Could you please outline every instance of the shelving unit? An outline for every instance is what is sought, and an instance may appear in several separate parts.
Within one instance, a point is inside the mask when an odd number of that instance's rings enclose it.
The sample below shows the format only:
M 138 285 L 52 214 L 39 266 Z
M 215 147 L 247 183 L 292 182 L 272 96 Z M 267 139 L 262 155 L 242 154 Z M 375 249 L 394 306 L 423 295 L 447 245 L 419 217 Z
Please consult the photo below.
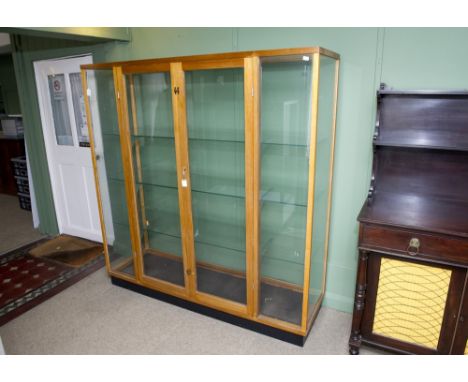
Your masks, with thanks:
M 266 333 L 299 344 L 303 343 L 318 312 L 324 295 L 332 183 L 333 155 L 339 56 L 321 48 L 289 49 L 86 65 L 82 67 L 83 86 L 89 90 L 86 101 L 104 237 L 106 241 L 108 271 L 114 283 L 165 299 Z
M 465 319 L 468 305 L 468 193 L 468 92 L 408 91 L 396 91 L 382 86 L 377 95 L 378 106 L 374 145 L 373 173 L 368 199 L 363 206 L 358 219 L 360 223 L 359 248 L 360 252 L 352 330 L 349 343 L 350 353 L 357 354 L 362 343 L 380 347 L 394 352 L 408 354 L 467 354 L 468 326 Z

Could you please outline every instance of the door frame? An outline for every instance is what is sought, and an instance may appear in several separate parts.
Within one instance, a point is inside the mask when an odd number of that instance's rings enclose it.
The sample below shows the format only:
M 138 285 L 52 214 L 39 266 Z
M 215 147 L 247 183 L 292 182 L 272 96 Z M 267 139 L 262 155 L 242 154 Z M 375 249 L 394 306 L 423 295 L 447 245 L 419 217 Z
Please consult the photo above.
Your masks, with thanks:
M 61 216 L 62 211 L 57 200 L 57 194 L 58 180 L 55 174 L 51 143 L 45 130 L 45 125 L 48 119 L 54 119 L 49 113 L 48 104 L 47 105 L 49 93 L 47 95 L 44 88 L 42 85 L 44 81 L 40 76 L 41 66 L 48 62 L 82 58 L 89 58 L 91 66 L 93 63 L 93 54 L 90 52 L 75 55 L 37 60 L 33 61 L 33 67 L 37 97 L 38 101 L 42 134 L 44 142 L 46 154 L 47 166 L 49 173 L 51 185 L 53 204 L 54 202 L 55 215 L 59 232 L 59 234 L 63 234 L 63 216 Z M 72 134 L 74 138 L 76 134 L 76 129 L 72 128 Z M 81 72 L 79 67 L 77 73 Z

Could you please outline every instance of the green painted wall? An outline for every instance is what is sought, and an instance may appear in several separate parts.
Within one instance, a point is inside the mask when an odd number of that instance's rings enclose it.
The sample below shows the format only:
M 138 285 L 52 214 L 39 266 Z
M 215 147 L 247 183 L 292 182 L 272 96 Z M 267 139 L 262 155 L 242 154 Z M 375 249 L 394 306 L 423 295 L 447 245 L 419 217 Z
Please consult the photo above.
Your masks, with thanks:
M 382 81 L 393 87 L 402 88 L 448 89 L 468 89 L 468 77 L 467 73 L 468 67 L 468 28 L 391 28 L 385 30 L 384 48 L 382 62 Z
M 17 74 L 21 77 L 20 96 L 23 113 L 28 115 L 26 129 L 31 128 L 31 138 L 36 143 L 29 151 L 34 151 L 36 159 L 45 159 L 39 118 L 31 60 L 58 57 L 90 51 L 94 52 L 94 62 L 135 59 L 244 50 L 320 45 L 342 54 L 340 81 L 331 238 L 325 305 L 346 311 L 352 310 L 357 259 L 356 247 L 358 232 L 356 218 L 367 193 L 372 157 L 371 145 L 375 112 L 375 92 L 380 81 L 399 88 L 468 88 L 468 78 L 466 72 L 468 53 L 467 41 L 468 29 L 436 28 L 432 29 L 328 28 L 131 28 L 131 39 L 129 43 L 115 42 L 91 46 L 71 46 L 69 41 L 61 47 L 57 41 L 41 45 L 39 50 L 34 49 L 38 41 L 29 40 L 26 52 L 14 54 Z M 41 190 L 50 191 L 50 183 L 45 162 L 35 164 Z M 49 200 L 42 206 L 41 225 L 44 215 L 49 222 L 42 227 L 50 233 L 54 218 L 53 206 Z
M 9 53 L 4 55 L 0 55 L 0 86 L 2 94 L 2 98 L 4 103 L 6 114 L 20 114 L 21 112 L 17 87 L 13 62 L 12 56 Z

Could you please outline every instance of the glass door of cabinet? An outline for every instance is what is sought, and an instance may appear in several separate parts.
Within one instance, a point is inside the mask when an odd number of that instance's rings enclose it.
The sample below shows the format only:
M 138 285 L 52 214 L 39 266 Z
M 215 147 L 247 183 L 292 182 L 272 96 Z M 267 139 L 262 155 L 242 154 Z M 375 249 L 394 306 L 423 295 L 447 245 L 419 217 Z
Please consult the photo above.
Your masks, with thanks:
M 337 65 L 337 61 L 333 58 L 321 55 L 313 62 L 319 69 L 318 97 L 316 103 L 318 113 L 316 123 L 315 135 L 316 147 L 314 175 L 314 187 L 312 227 L 310 271 L 309 276 L 307 326 L 310 326 L 316 315 L 325 291 L 327 257 L 329 244 L 329 231 L 331 208 L 331 200 L 333 169 L 333 162 L 335 135 L 335 112 L 337 96 Z
M 196 270 L 195 281 L 196 291 L 243 305 L 247 305 L 246 276 L 246 225 L 245 152 L 244 93 L 244 60 L 239 60 L 237 67 L 220 67 L 215 64 L 209 68 L 184 68 L 186 119 L 190 184 L 193 233 L 193 264 Z
M 260 279 L 259 314 L 266 317 L 301 326 L 303 314 L 304 275 L 306 255 L 307 221 L 310 164 L 312 75 L 313 61 L 311 55 L 298 57 L 266 57 L 261 59 L 260 167 L 259 203 L 260 223 L 259 255 Z
M 84 93 L 90 131 L 89 138 L 92 150 L 95 173 L 97 195 L 99 200 L 103 240 L 106 258 L 106 267 L 111 274 L 116 274 L 123 278 L 136 279 L 131 236 L 131 226 L 129 218 L 128 200 L 126 194 L 126 178 L 122 151 L 123 139 L 119 125 L 115 84 L 113 71 L 108 69 L 97 70 L 83 70 L 82 75 L 86 90 Z
M 160 281 L 181 287 L 185 287 L 182 236 L 181 231 L 175 146 L 172 101 L 172 91 L 170 71 L 167 64 L 167 71 L 138 73 L 126 73 L 125 78 L 130 142 L 139 230 L 138 238 L 141 249 L 142 278 L 151 281 Z

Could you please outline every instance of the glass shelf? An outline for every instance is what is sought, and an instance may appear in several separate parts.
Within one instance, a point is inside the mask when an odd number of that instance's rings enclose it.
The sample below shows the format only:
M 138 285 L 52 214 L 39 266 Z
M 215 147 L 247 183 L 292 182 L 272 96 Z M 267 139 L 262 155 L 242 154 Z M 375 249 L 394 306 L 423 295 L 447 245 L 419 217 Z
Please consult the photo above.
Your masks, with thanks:
M 208 138 L 194 137 L 190 137 L 190 140 L 199 141 L 211 142 L 230 143 L 245 143 L 245 140 L 232 140 L 216 138 Z M 276 142 L 270 141 L 272 142 L 262 142 L 261 145 L 266 147 L 270 145 L 277 146 L 295 147 L 299 147 L 308 148 L 309 146 L 304 144 L 298 143 L 292 143 Z M 174 140 L 174 136 L 157 136 L 151 135 L 131 134 L 132 139 L 137 139 L 139 138 L 144 139 L 155 139 L 153 140 L 161 139 L 165 139 Z M 119 136 L 119 134 L 105 134 L 108 135 L 112 135 Z
M 200 264 L 204 266 L 216 266 L 232 270 L 233 272 L 240 271 L 245 267 L 245 252 L 239 250 L 208 242 L 204 242 L 196 239 L 194 242 Z M 158 251 L 164 254 L 181 253 L 181 239 L 180 235 L 171 235 L 148 228 L 149 238 L 149 249 Z M 174 259 L 177 257 L 181 259 L 181 255 L 173 255 Z M 127 225 L 124 229 L 128 229 Z M 222 262 L 219 261 L 221 257 Z M 131 249 L 129 246 L 127 249 Z
M 199 141 L 229 143 L 245 143 L 245 140 L 237 140 L 217 138 L 210 138 L 192 137 L 191 135 L 190 140 Z M 302 143 L 291 143 L 268 141 L 270 142 L 266 141 L 261 143 L 261 145 L 267 146 L 271 145 L 275 146 L 298 147 L 308 148 L 309 146 Z M 139 134 L 135 134 L 131 133 L 132 140 L 141 138 L 142 139 L 149 139 L 156 140 L 161 139 L 174 140 L 174 135 L 167 136 L 147 135 Z M 120 136 L 120 134 L 112 133 L 106 133 L 103 135 L 114 136 Z
M 219 196 L 228 198 L 232 198 L 245 200 L 245 199 L 244 195 L 239 195 L 245 191 L 243 190 L 239 190 L 234 194 L 230 194 L 226 193 L 209 191 L 205 191 L 193 189 L 192 191 L 195 193 L 205 194 L 210 195 Z M 145 182 L 136 182 L 136 185 L 147 186 L 151 186 L 170 189 L 174 190 L 178 190 L 179 189 L 175 186 L 168 186 L 160 184 Z
M 208 218 L 203 219 L 198 217 L 194 217 L 195 242 L 233 250 L 239 252 L 244 252 L 243 247 L 245 247 L 245 229 L 239 229 L 238 224 L 243 221 L 242 217 L 237 217 L 238 223 L 226 219 L 223 213 L 218 213 L 218 219 Z M 146 208 L 146 215 L 149 225 L 141 228 L 147 231 L 179 238 L 181 237 L 179 216 L 169 211 L 156 211 L 150 208 Z
M 303 204 L 294 202 L 289 200 L 293 199 L 293 195 L 281 193 L 275 193 L 273 190 L 267 191 L 262 190 L 260 202 L 262 206 L 266 202 L 271 203 L 275 203 L 283 205 L 288 205 L 302 207 L 306 207 L 305 201 Z M 237 199 L 245 200 L 245 196 L 243 194 L 245 190 L 238 190 L 235 194 L 231 194 L 219 192 L 192 189 L 192 192 L 197 193 Z M 136 182 L 136 186 L 148 186 L 171 189 L 172 190 L 178 190 L 178 187 L 174 186 L 170 186 L 149 182 Z M 110 178 L 111 180 L 119 182 L 123 182 L 124 179 Z M 325 190 L 323 189 L 319 191 L 322 195 Z
M 266 148 L 271 145 L 272 146 L 277 146 L 292 147 L 307 148 L 307 151 L 309 147 L 308 145 L 300 144 L 294 144 L 279 142 L 262 142 L 261 145 L 262 147 Z
M 204 142 L 229 143 L 240 143 L 244 144 L 246 142 L 242 140 L 232 140 L 213 138 L 190 137 L 190 140 Z M 174 140 L 174 136 L 151 136 L 145 135 L 133 134 L 131 135 L 133 139 L 144 139 L 157 140 L 159 139 Z

